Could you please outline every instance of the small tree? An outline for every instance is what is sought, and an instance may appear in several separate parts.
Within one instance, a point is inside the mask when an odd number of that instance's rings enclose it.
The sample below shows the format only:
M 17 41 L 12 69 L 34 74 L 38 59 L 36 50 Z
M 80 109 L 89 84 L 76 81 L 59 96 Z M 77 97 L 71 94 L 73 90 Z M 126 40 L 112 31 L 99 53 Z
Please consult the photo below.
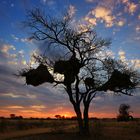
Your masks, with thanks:
M 17 118 L 16 117 L 16 115 L 14 114 L 10 114 L 10 118 L 13 119 Z
M 58 119 L 61 119 L 62 118 L 61 115 L 56 115 L 54 116 Z
M 32 38 L 47 43 L 46 50 L 50 48 L 55 48 L 62 51 L 64 55 L 60 58 L 56 60 L 49 55 L 39 55 L 34 57 L 37 61 L 39 66 L 36 68 L 25 69 L 20 72 L 20 75 L 26 77 L 26 83 L 29 85 L 37 86 L 43 83 L 48 82 L 57 85 L 63 85 L 76 114 L 79 126 L 79 130 L 81 134 L 89 134 L 89 120 L 88 113 L 90 104 L 93 98 L 95 98 L 100 92 L 105 93 L 109 90 L 115 93 L 119 93 L 131 96 L 131 91 L 135 88 L 138 83 L 137 81 L 136 74 L 133 70 L 128 69 L 121 61 L 117 61 L 108 57 L 102 57 L 102 55 L 105 51 L 106 47 L 110 45 L 110 40 L 106 39 L 99 38 L 96 33 L 92 28 L 87 28 L 85 29 L 73 26 L 71 17 L 67 14 L 63 17 L 59 19 L 47 17 L 40 9 L 36 9 L 29 12 L 27 21 L 23 24 L 32 29 L 33 34 Z M 81 103 L 84 108 L 82 113 L 81 107 Z
M 119 108 L 119 115 L 117 116 L 117 120 L 120 121 L 129 121 L 131 119 L 132 121 L 133 118 L 130 114 L 129 108 L 130 110 L 130 105 L 126 104 L 121 104 Z

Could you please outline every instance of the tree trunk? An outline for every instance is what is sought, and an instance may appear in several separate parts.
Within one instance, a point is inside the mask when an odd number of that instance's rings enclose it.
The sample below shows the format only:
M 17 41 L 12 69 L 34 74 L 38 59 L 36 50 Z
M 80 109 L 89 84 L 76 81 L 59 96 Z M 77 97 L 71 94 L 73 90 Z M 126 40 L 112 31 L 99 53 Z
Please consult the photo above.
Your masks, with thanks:
M 72 95 L 71 85 L 67 85 L 67 92 L 69 96 L 70 101 L 72 104 L 74 108 L 75 112 L 77 116 L 78 125 L 79 127 L 79 131 L 80 135 L 84 135 L 84 131 L 83 122 L 82 115 L 80 107 L 80 103 L 79 102 L 75 102 Z
M 79 131 L 80 135 L 83 135 L 84 134 L 84 130 L 83 123 L 82 116 L 81 112 L 80 107 L 79 105 L 74 105 L 74 109 L 77 116 L 78 125 L 79 127 Z
M 88 114 L 89 108 L 89 104 L 84 104 L 84 110 L 83 114 L 84 120 L 84 133 L 87 135 L 89 135 L 89 119 Z

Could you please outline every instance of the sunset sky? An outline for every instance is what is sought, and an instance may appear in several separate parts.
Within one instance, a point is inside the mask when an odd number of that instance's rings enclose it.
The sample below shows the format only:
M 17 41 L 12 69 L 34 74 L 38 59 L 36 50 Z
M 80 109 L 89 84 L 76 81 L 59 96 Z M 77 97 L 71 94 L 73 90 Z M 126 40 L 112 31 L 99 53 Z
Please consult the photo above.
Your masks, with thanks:
M 73 17 L 74 21 L 94 27 L 98 35 L 103 37 L 112 39 L 112 43 L 108 52 L 111 57 L 127 62 L 140 72 L 140 0 L 0 0 L 0 116 L 9 116 L 9 114 L 13 113 L 17 115 L 21 115 L 24 117 L 53 117 L 57 114 L 68 116 L 75 116 L 72 106 L 69 102 L 68 97 L 62 88 L 53 88 L 52 85 L 46 83 L 38 87 L 28 86 L 25 83 L 25 79 L 17 78 L 14 74 L 18 72 L 21 68 L 25 68 L 28 65 L 32 65 L 35 63 L 31 58 L 32 53 L 40 49 L 39 48 L 40 44 L 33 40 L 28 39 L 30 36 L 30 31 L 22 27 L 21 22 L 26 20 L 27 11 L 32 9 L 38 7 L 46 11 L 46 13 L 49 15 L 58 17 L 67 10 Z M 97 96 L 92 102 L 89 115 L 92 117 L 116 117 L 118 112 L 118 108 L 121 103 L 126 103 L 130 104 L 134 117 L 140 117 L 140 90 L 136 90 L 134 93 L 134 96 L 130 97 L 124 96 L 118 96 L 111 94 L 105 94 L 101 96 Z

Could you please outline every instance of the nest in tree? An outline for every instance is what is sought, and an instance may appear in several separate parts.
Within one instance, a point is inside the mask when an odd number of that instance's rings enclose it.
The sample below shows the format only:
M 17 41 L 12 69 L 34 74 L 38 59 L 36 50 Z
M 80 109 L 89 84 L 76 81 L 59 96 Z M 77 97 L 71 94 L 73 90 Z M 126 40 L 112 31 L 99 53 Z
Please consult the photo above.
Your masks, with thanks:
M 70 74 L 66 73 L 65 75 L 64 73 L 64 84 L 67 85 L 68 85 L 74 82 L 75 81 L 75 77 L 71 72 Z
M 64 83 L 67 84 L 73 83 L 75 80 L 75 76 L 79 73 L 81 66 L 81 65 L 78 59 L 72 56 L 70 59 L 65 61 L 66 60 L 60 60 L 56 62 L 55 61 L 54 69 L 54 73 L 57 73 L 64 74 Z
M 37 86 L 46 82 L 52 83 L 54 82 L 54 78 L 53 77 L 49 72 L 47 68 L 48 67 L 42 64 L 41 64 L 35 69 L 31 69 L 27 71 L 23 71 L 21 74 L 21 76 L 27 77 L 26 78 L 26 84 L 29 85 Z
M 84 81 L 86 86 L 90 87 L 88 88 L 93 88 L 95 85 L 94 79 L 89 77 L 87 77 Z
M 64 60 L 60 60 L 56 62 L 55 61 L 54 69 L 54 73 L 61 73 L 59 74 L 71 73 L 71 71 L 74 75 L 78 74 L 81 66 L 81 64 L 80 64 L 78 59 L 76 58 L 71 58 L 71 59 L 66 61 Z
M 60 60 L 60 61 L 55 62 L 54 69 L 54 73 L 57 73 L 64 74 L 66 70 L 67 62 L 67 61 Z
M 116 70 L 115 69 L 111 76 L 109 80 L 103 85 L 101 89 L 105 91 L 109 90 L 113 91 L 117 89 L 125 89 L 134 87 L 134 83 L 132 81 L 131 83 L 130 77 L 131 76 L 125 73 L 121 73 L 120 71 Z

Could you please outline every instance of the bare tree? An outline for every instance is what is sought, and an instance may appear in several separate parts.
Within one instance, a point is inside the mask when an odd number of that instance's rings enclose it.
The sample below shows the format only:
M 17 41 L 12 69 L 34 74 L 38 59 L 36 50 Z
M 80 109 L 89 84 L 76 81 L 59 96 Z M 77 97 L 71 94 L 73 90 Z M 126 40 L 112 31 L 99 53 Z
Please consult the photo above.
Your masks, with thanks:
M 101 38 L 97 36 L 96 32 L 91 28 L 87 28 L 83 30 L 78 29 L 70 23 L 72 20 L 68 14 L 61 18 L 51 18 L 47 16 L 38 9 L 36 9 L 29 12 L 27 21 L 24 24 L 32 30 L 32 38 L 33 38 L 39 41 L 45 41 L 49 45 L 45 48 L 63 48 L 65 54 L 63 58 L 53 61 L 49 56 L 43 55 L 34 56 L 40 65 L 35 69 L 34 68 L 26 70 L 21 71 L 20 75 L 26 77 L 26 83 L 35 86 L 37 86 L 45 82 L 49 82 L 56 85 L 63 85 L 64 88 L 69 98 L 69 100 L 72 104 L 75 112 L 76 113 L 79 126 L 79 130 L 81 134 L 89 134 L 89 119 L 88 115 L 89 109 L 90 104 L 93 98 L 95 98 L 98 93 L 106 93 L 109 89 L 115 93 L 119 93 L 131 96 L 132 89 L 134 89 L 138 83 L 135 72 L 129 69 L 119 61 L 112 59 L 108 57 L 102 57 L 102 55 L 110 44 L 110 40 Z M 84 105 L 84 110 L 81 110 L 81 105 Z

